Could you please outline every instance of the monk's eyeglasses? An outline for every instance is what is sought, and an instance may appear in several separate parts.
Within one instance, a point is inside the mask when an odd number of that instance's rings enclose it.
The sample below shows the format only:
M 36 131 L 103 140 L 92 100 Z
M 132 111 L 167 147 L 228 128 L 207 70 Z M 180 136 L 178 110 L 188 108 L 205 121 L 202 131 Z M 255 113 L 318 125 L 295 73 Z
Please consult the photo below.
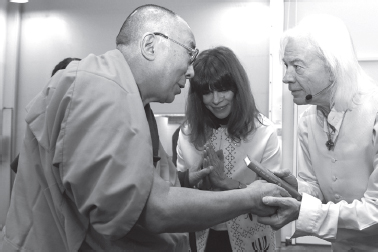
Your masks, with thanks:
M 199 49 L 195 48 L 194 49 L 186 46 L 179 42 L 173 39 L 168 37 L 167 35 L 157 32 L 154 33 L 154 35 L 160 36 L 173 42 L 181 46 L 186 49 L 189 53 L 190 59 L 190 64 L 194 64 L 193 63 L 196 59 L 199 53 Z

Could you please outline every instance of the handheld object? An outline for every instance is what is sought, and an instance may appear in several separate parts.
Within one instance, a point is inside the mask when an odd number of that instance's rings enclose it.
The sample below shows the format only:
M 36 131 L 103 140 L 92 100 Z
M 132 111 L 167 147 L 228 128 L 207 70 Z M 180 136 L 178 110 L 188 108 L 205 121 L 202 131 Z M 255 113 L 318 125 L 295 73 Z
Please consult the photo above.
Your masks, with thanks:
M 288 183 L 275 175 L 269 170 L 265 169 L 261 164 L 253 160 L 250 160 L 248 156 L 244 159 L 244 160 L 248 168 L 255 172 L 258 175 L 267 181 L 271 183 L 274 183 L 288 191 L 291 196 L 299 201 L 301 201 L 302 197 L 297 190 Z

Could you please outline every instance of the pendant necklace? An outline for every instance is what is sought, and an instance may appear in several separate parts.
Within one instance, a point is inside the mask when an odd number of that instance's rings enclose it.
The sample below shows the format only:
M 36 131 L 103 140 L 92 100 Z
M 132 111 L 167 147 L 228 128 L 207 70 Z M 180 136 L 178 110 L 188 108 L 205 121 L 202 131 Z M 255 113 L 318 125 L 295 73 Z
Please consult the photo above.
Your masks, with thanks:
M 326 121 L 327 126 L 327 130 L 326 134 L 328 139 L 325 144 L 327 148 L 329 151 L 334 148 L 335 144 L 335 143 L 332 139 L 332 135 L 330 131 L 330 127 L 332 131 L 332 133 L 335 132 L 335 128 L 330 124 Z M 327 120 L 328 114 L 326 115 L 324 108 L 320 107 L 318 107 L 318 108 L 323 115 L 324 116 L 324 120 Z
M 328 122 L 327 123 L 327 128 L 328 132 L 326 132 L 328 138 L 328 142 L 327 140 L 325 144 L 326 145 L 329 151 L 334 148 L 335 144 L 332 139 L 332 136 L 330 132 L 330 126 Z M 334 130 L 331 125 L 332 131 L 333 133 L 334 131 Z

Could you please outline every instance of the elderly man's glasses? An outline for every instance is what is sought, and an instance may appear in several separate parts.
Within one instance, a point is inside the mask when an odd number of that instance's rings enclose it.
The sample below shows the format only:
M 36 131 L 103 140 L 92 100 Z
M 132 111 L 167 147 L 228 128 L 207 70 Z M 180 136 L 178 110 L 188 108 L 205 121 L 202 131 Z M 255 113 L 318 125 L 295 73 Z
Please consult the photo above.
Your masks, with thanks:
M 158 32 L 155 32 L 154 35 L 160 36 L 166 39 L 170 40 L 175 43 L 181 46 L 187 50 L 189 51 L 190 59 L 190 64 L 191 64 L 195 61 L 197 56 L 198 56 L 199 50 L 197 48 L 193 48 L 195 49 L 186 46 L 177 41 L 170 38 L 166 35 Z

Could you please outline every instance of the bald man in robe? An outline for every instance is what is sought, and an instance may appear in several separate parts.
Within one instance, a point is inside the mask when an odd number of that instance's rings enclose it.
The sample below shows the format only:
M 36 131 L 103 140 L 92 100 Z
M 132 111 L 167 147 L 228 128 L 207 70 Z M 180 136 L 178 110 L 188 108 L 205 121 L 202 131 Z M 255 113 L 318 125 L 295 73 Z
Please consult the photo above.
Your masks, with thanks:
M 267 216 L 275 213 L 275 208 L 266 206 L 262 202 L 262 196 L 288 196 L 287 192 L 275 185 L 258 181 L 243 189 L 220 192 L 203 191 L 180 187 L 176 169 L 159 142 L 154 116 L 149 106 L 150 102 L 171 103 L 185 85 L 186 80 L 194 76 L 192 64 L 198 53 L 191 29 L 183 19 L 168 9 L 154 5 L 147 5 L 136 8 L 126 19 L 117 37 L 117 48 L 99 56 L 91 55 L 69 64 L 66 69 L 55 74 L 42 91 L 27 106 L 27 128 L 20 156 L 18 171 L 15 180 L 4 232 L 3 251 L 189 251 L 187 232 L 202 230 L 240 215 L 251 212 L 258 215 Z

